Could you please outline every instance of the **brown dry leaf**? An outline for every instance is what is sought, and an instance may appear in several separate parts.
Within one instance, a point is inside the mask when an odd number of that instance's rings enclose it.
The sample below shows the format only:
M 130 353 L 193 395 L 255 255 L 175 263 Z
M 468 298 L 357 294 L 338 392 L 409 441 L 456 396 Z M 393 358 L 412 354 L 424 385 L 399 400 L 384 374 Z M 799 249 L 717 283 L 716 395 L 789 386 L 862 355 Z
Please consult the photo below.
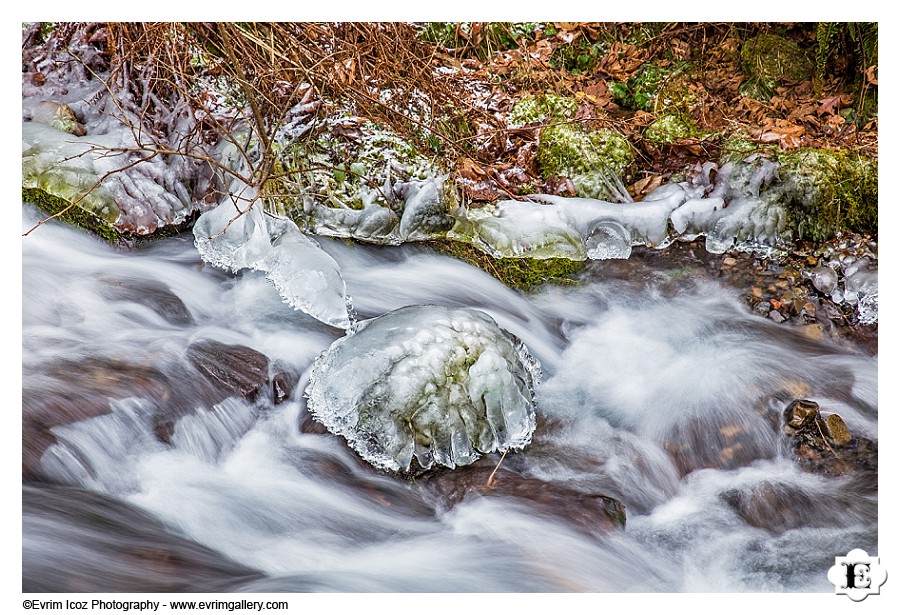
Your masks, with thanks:
M 867 82 L 873 85 L 878 85 L 877 74 L 877 65 L 873 65 L 866 70 L 865 74 Z
M 475 161 L 471 158 L 463 157 L 458 162 L 457 174 L 459 177 L 473 181 L 483 180 L 487 174 L 485 170 Z
M 609 51 L 600 64 L 600 69 L 610 76 L 619 81 L 626 81 L 641 66 L 646 62 L 647 50 L 639 50 L 634 44 L 626 45 L 619 42 L 614 42 Z
M 538 148 L 538 144 L 535 142 L 530 142 L 518 149 L 516 157 L 516 164 L 517 166 L 527 170 L 532 169 L 535 165 L 535 159 Z
M 819 106 L 817 110 L 817 115 L 835 114 L 839 112 L 841 108 L 852 104 L 852 100 L 849 96 L 843 95 L 837 95 L 818 100 Z
M 758 140 L 765 143 L 776 142 L 786 149 L 793 149 L 799 147 L 801 143 L 801 138 L 805 133 L 804 127 L 799 125 L 793 124 L 785 120 L 778 119 L 772 124 L 768 124 L 761 129 Z
M 540 39 L 528 55 L 533 59 L 548 62 L 553 53 L 554 48 L 549 41 L 545 39 Z
M 681 149 L 685 150 L 694 156 L 704 156 L 707 152 L 698 138 L 685 138 L 674 142 L 670 145 L 674 149 Z
M 570 178 L 561 176 L 551 176 L 542 184 L 542 191 L 547 194 L 569 197 L 574 197 L 577 193 L 576 187 Z
M 608 89 L 606 82 L 601 80 L 594 83 L 588 86 L 581 92 L 576 93 L 576 99 L 582 98 L 586 99 L 598 107 L 607 107 L 612 101 L 612 97 Z
M 481 181 L 474 181 L 463 178 L 458 178 L 456 184 L 461 186 L 466 196 L 473 201 L 491 201 L 508 197 L 507 193 L 499 189 L 494 181 L 488 179 Z
M 628 192 L 637 200 L 640 200 L 650 192 L 661 185 L 663 182 L 663 175 L 652 175 L 637 181 L 633 185 L 628 188 Z

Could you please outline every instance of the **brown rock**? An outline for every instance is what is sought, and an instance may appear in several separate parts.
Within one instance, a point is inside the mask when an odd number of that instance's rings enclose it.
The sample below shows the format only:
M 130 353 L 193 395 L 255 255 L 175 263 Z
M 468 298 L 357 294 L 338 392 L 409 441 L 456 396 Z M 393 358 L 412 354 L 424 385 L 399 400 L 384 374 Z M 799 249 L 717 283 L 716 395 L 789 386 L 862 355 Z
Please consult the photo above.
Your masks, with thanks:
M 805 526 L 808 522 L 808 514 L 815 504 L 812 498 L 797 489 L 785 484 L 771 482 L 767 481 L 748 489 L 731 489 L 721 494 L 720 498 L 751 526 L 776 532 L 780 532 Z
M 167 321 L 174 325 L 185 326 L 193 324 L 193 318 L 182 300 L 165 284 L 153 280 L 114 278 L 107 277 L 100 280 L 105 283 L 100 292 L 107 298 L 114 301 L 123 301 L 139 303 L 154 311 Z
M 268 381 L 269 362 L 267 357 L 254 349 L 241 345 L 231 345 L 212 340 L 206 340 L 190 344 L 186 352 L 187 359 L 211 382 L 243 397 L 253 398 Z
M 847 445 L 851 442 L 852 438 L 851 434 L 844 420 L 837 414 L 830 414 L 824 417 L 825 433 L 832 445 L 842 447 Z
M 878 458 L 877 453 L 877 442 L 861 437 L 854 437 L 847 427 L 842 418 L 835 414 L 823 416 L 819 413 L 817 404 L 806 400 L 796 400 L 787 407 L 784 413 L 784 431 L 790 438 L 789 442 L 799 464 L 804 470 L 830 476 L 836 476 L 850 474 L 877 479 Z
M 809 400 L 795 400 L 785 409 L 784 414 L 785 427 L 784 431 L 789 434 L 793 434 L 814 420 L 818 414 L 819 407 L 817 403 Z
M 626 516 L 624 504 L 614 498 L 599 494 L 588 494 L 574 490 L 562 485 L 524 476 L 516 472 L 502 468 L 495 473 L 488 460 L 483 460 L 487 465 L 472 465 L 436 474 L 429 479 L 429 486 L 447 506 L 451 507 L 471 498 L 482 497 L 512 498 L 533 509 L 539 514 L 560 518 L 590 533 L 604 533 L 625 527 Z

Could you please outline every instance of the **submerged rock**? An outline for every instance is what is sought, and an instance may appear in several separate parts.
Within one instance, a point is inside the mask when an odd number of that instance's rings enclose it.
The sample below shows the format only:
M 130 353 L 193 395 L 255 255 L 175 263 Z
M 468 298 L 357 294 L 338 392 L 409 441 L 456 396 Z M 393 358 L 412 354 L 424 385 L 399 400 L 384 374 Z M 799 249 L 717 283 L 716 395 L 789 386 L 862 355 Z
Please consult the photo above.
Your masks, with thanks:
M 404 307 L 361 324 L 356 332 L 338 340 L 315 361 L 306 391 L 309 411 L 333 433 L 342 436 L 369 463 L 381 469 L 414 474 L 435 464 L 452 468 L 472 463 L 484 453 L 522 448 L 530 442 L 535 425 L 533 389 L 540 376 L 539 366 L 520 341 L 499 327 L 488 315 L 473 309 L 454 309 L 435 306 Z
M 105 285 L 99 290 L 102 295 L 113 301 L 140 303 L 155 312 L 169 323 L 179 326 L 186 326 L 194 324 L 193 318 L 181 298 L 176 295 L 167 285 L 155 280 L 131 278 L 116 276 L 104 276 L 100 281 Z
M 135 592 L 231 591 L 237 584 L 263 577 L 261 573 L 234 562 L 216 551 L 181 536 L 142 509 L 113 497 L 76 488 L 46 485 L 24 484 L 22 488 L 23 541 L 22 546 L 22 587 L 24 592 Z
M 173 397 L 172 385 L 169 378 L 160 370 L 135 363 L 125 363 L 114 358 L 90 357 L 77 360 L 55 360 L 30 369 L 30 373 L 23 383 L 22 394 L 22 437 L 23 477 L 31 479 L 42 479 L 41 459 L 46 449 L 57 442 L 53 428 L 111 413 L 110 400 L 133 397 L 155 399 L 164 404 Z
M 590 534 L 604 534 L 614 530 L 624 528 L 626 523 L 626 508 L 619 500 L 602 494 L 584 493 L 559 484 L 524 476 L 516 472 L 502 468 L 495 470 L 487 466 L 473 467 L 454 472 L 443 473 L 429 480 L 428 488 L 433 489 L 443 504 L 449 508 L 478 497 L 500 498 L 514 501 L 530 508 L 538 515 L 558 518 L 573 525 Z

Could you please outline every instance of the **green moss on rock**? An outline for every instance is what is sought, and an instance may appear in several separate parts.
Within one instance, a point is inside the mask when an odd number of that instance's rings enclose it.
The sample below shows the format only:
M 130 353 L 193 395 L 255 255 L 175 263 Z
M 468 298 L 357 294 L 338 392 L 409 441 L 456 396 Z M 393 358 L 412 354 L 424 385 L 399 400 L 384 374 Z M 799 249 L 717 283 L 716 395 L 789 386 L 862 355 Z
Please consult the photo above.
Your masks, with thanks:
M 60 197 L 49 193 L 39 188 L 22 187 L 22 201 L 35 205 L 43 211 L 51 215 L 58 215 L 58 219 L 91 232 L 107 242 L 114 244 L 118 243 L 129 236 L 115 230 L 108 222 L 90 211 L 77 206 L 72 206 L 70 202 Z
M 528 258 L 493 258 L 469 244 L 452 240 L 423 242 L 430 248 L 468 263 L 495 277 L 508 287 L 528 292 L 544 284 L 574 284 L 575 280 L 573 276 L 583 269 L 586 264 L 582 261 L 575 261 L 565 258 L 536 259 Z
M 741 93 L 755 98 L 766 99 L 771 97 L 775 84 L 783 80 L 802 80 L 812 78 L 814 65 L 809 53 L 790 40 L 774 34 L 763 33 L 746 41 L 740 49 L 740 65 L 748 80 L 741 87 Z
M 701 136 L 701 132 L 694 121 L 688 116 L 676 114 L 668 114 L 660 117 L 644 130 L 644 136 L 648 141 L 654 145 L 659 146 L 671 143 L 681 139 Z
M 570 178 L 575 186 L 578 196 L 609 200 L 613 195 L 610 184 L 619 181 L 625 170 L 633 162 L 633 152 L 627 140 L 615 131 L 607 129 L 591 129 L 578 124 L 561 124 L 546 127 L 541 131 L 539 147 L 536 158 L 539 167 L 544 177 L 563 176 Z
M 805 148 L 794 152 L 781 154 L 778 159 L 792 213 L 800 239 L 821 240 L 830 238 L 841 232 L 876 233 L 878 224 L 878 185 L 877 162 L 849 151 Z
M 546 120 L 554 120 L 561 121 L 571 119 L 575 114 L 578 108 L 578 102 L 573 98 L 550 94 L 546 94 L 538 97 L 525 97 L 517 102 L 510 113 L 509 118 L 510 123 L 514 125 L 523 125 L 528 123 Z

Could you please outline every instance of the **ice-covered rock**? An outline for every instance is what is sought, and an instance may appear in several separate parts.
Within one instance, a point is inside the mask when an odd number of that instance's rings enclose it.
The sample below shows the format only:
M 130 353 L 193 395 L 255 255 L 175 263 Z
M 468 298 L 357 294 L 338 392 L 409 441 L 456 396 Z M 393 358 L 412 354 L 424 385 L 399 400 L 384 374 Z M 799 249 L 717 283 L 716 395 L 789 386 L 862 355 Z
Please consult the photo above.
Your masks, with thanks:
M 877 270 L 870 270 L 868 259 L 862 258 L 849 265 L 844 272 L 844 287 L 843 298 L 846 303 L 856 306 L 860 322 L 864 324 L 875 324 L 878 320 L 878 277 Z
M 258 200 L 248 199 L 253 203 L 241 211 L 239 202 L 227 199 L 215 208 L 201 215 L 194 225 L 195 244 L 204 261 L 221 268 L 237 271 L 245 268 L 262 271 L 275 286 L 286 303 L 329 325 L 345 329 L 351 326 L 349 299 L 346 294 L 346 286 L 337 263 L 312 240 L 301 232 L 295 223 L 285 218 L 264 212 Z
M 338 340 L 315 361 L 306 393 L 312 415 L 331 432 L 342 437 L 368 462 L 381 469 L 405 473 L 431 468 L 435 464 L 451 468 L 472 463 L 483 453 L 522 448 L 530 442 L 535 425 L 533 390 L 541 375 L 537 362 L 518 339 L 499 327 L 486 313 L 471 309 L 454 309 L 436 306 L 413 306 L 402 308 L 362 323 L 356 332 Z
M 368 242 L 398 245 L 407 241 L 417 241 L 446 237 L 457 222 L 449 195 L 444 186 L 446 177 L 440 176 L 424 180 L 412 180 L 391 184 L 389 178 L 382 189 L 369 191 L 362 199 L 361 208 L 328 206 L 308 196 L 304 197 L 304 208 L 310 229 L 317 234 L 355 239 Z M 385 200 L 380 195 L 389 195 L 390 203 L 380 204 Z
M 156 156 L 149 150 L 138 145 L 132 132 L 126 125 L 120 125 L 102 134 L 90 133 L 84 136 L 76 136 L 39 121 L 22 122 L 22 186 L 28 188 L 36 188 L 70 203 L 78 201 L 78 206 L 96 215 L 118 231 L 142 235 L 152 233 L 160 227 L 183 222 L 188 215 L 199 208 L 194 180 L 185 173 L 179 157 Z

